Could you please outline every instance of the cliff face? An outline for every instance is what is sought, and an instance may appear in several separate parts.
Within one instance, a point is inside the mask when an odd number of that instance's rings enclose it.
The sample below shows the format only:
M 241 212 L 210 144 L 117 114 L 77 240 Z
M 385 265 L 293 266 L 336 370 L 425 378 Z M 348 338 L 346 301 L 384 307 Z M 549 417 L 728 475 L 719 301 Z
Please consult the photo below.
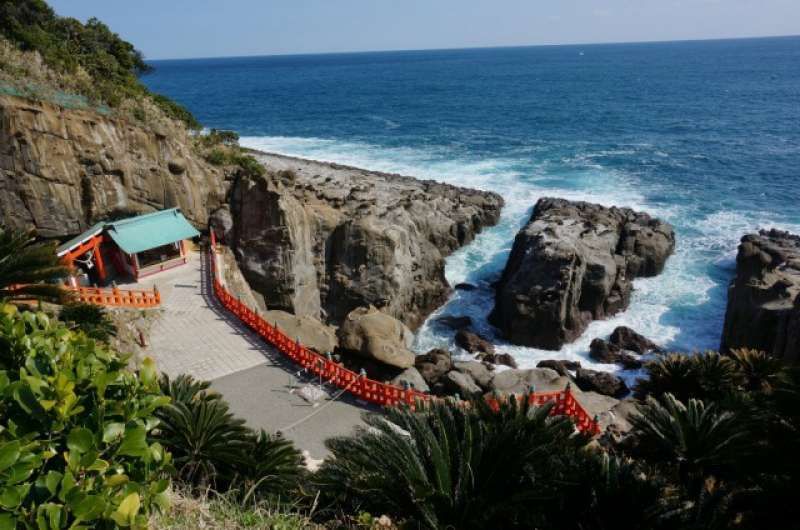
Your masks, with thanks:
M 503 199 L 498 195 L 428 181 L 273 155 L 257 155 L 269 171 L 265 177 L 240 179 L 231 191 L 231 213 L 219 212 L 216 222 L 233 247 L 248 282 L 265 297 L 270 307 L 339 324 L 353 309 L 373 305 L 412 328 L 419 326 L 430 312 L 443 302 L 449 290 L 444 274 L 444 257 L 472 240 L 482 228 L 497 223 Z
M 729 288 L 726 314 L 721 346 L 722 351 L 738 348 L 749 348 L 763 351 L 787 360 L 796 361 L 800 358 L 800 236 L 774 230 L 744 236 L 738 249 L 736 275 Z
M 36 228 L 40 236 L 59 237 L 78 233 L 97 220 L 106 218 L 116 212 L 147 211 L 177 206 L 198 227 L 206 227 L 209 214 L 225 200 L 225 182 L 222 171 L 208 164 L 194 153 L 185 129 L 178 125 L 160 125 L 153 130 L 119 119 L 84 110 L 68 110 L 45 102 L 31 102 L 18 98 L 0 95 L 0 220 L 4 225 L 25 229 Z
M 600 205 L 542 197 L 537 203 L 529 221 L 516 236 L 510 256 L 497 287 L 495 307 L 490 319 L 513 343 L 545 349 L 556 350 L 580 336 L 592 320 L 605 318 L 625 309 L 629 304 L 633 278 L 659 275 L 674 249 L 675 239 L 673 228 L 668 224 L 627 208 L 607 208 Z

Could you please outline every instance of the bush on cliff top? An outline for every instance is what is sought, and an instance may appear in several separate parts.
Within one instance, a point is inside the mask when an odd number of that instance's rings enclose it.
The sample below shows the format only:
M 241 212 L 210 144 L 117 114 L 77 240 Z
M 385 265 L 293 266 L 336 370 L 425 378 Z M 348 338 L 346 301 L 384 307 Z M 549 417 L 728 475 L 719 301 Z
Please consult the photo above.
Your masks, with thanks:
M 148 435 L 158 423 L 153 413 L 170 401 L 160 391 L 152 361 L 146 360 L 138 373 L 128 371 L 126 359 L 117 355 L 84 334 L 71 331 L 42 313 L 18 312 L 11 306 L 3 306 L 0 312 L 0 529 L 33 528 L 52 529 L 72 527 L 143 527 L 151 512 L 165 506 L 171 463 L 170 454 L 158 443 L 148 442 Z
M 0 0 L 0 34 L 23 51 L 34 51 L 40 54 L 44 62 L 52 69 L 67 74 L 77 74 L 82 71 L 88 74 L 89 81 L 80 83 L 81 93 L 97 101 L 117 108 L 124 100 L 148 97 L 169 117 L 185 122 L 190 128 L 199 129 L 200 125 L 188 110 L 166 97 L 152 94 L 142 85 L 137 76 L 150 70 L 140 51 L 113 32 L 103 22 L 91 17 L 85 24 L 73 18 L 58 16 L 44 0 Z

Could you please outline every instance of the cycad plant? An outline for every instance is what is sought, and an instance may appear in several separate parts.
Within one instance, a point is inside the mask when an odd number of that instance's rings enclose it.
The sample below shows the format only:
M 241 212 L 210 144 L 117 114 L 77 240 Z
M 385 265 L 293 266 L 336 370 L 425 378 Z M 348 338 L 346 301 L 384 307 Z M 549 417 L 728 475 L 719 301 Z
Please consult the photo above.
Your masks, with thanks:
M 210 383 L 184 375 L 171 379 L 164 374 L 160 380 L 162 392 L 173 400 L 170 404 L 159 411 L 159 439 L 172 452 L 179 479 L 191 486 L 225 492 L 235 488 L 239 494 L 249 497 L 270 495 L 281 496 L 294 486 L 302 473 L 302 456 L 292 443 L 279 436 L 270 435 L 263 431 L 256 433 L 246 426 L 244 420 L 235 417 L 222 397 L 210 390 Z
M 43 283 L 56 280 L 68 274 L 68 270 L 59 263 L 55 250 L 55 243 L 35 243 L 33 237 L 22 232 L 0 227 L 0 300 L 33 299 L 60 303 L 65 300 L 67 292 L 59 285 Z
M 543 525 L 546 505 L 556 499 L 563 476 L 564 462 L 573 458 L 586 443 L 586 439 L 577 435 L 569 418 L 550 416 L 550 405 L 537 408 L 511 400 L 501 402 L 498 410 L 491 410 L 481 399 L 466 406 L 449 401 L 431 403 L 418 413 L 407 408 L 388 409 L 384 415 L 366 415 L 365 420 L 368 426 L 355 436 L 329 439 L 327 445 L 333 455 L 315 476 L 315 482 L 334 507 L 352 513 L 366 511 L 408 521 L 410 526 L 428 528 L 531 528 Z
M 711 476 L 725 478 L 735 472 L 737 459 L 745 457 L 752 449 L 752 436 L 747 425 L 731 412 L 718 410 L 714 404 L 707 405 L 701 400 L 691 399 L 685 404 L 667 392 L 658 400 L 650 396 L 638 406 L 638 411 L 630 419 L 634 434 L 639 443 L 639 452 L 645 458 L 662 467 L 666 471 L 672 468 L 677 474 L 678 481 L 690 492 L 699 491 L 701 483 Z
M 63 306 L 59 316 L 61 320 L 69 325 L 71 329 L 84 332 L 88 337 L 106 342 L 112 337 L 116 335 L 116 326 L 109 316 L 105 308 L 98 305 L 87 303 L 71 303 Z
M 783 364 L 781 360 L 762 351 L 747 349 L 740 349 L 731 351 L 730 357 L 735 364 L 741 376 L 745 389 L 752 392 L 763 392 L 768 393 L 772 390 L 779 378 L 782 372 Z

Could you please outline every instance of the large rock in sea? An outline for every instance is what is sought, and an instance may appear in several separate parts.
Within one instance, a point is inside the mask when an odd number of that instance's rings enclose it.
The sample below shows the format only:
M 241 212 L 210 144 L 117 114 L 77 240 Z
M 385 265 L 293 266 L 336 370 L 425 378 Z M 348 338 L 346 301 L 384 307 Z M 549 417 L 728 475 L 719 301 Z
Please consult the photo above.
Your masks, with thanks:
M 340 350 L 398 368 L 406 369 L 415 365 L 415 355 L 410 349 L 414 337 L 412 332 L 403 323 L 373 307 L 354 309 L 345 319 L 338 331 L 339 344 Z
M 770 230 L 744 236 L 739 247 L 736 265 L 736 275 L 729 286 L 727 307 L 721 345 L 721 350 L 725 352 L 738 348 L 748 348 L 765 351 L 777 357 L 792 361 L 800 360 L 800 236 L 777 230 Z
M 605 318 L 625 309 L 629 303 L 633 278 L 658 275 L 676 246 L 674 231 L 669 224 L 628 208 L 606 207 L 595 204 L 543 197 L 538 201 L 528 222 L 516 236 L 508 262 L 497 285 L 495 306 L 490 318 L 512 343 L 555 351 L 578 337 L 592 320 Z
M 340 324 L 353 309 L 373 305 L 414 329 L 445 300 L 450 291 L 444 275 L 444 258 L 473 239 L 483 228 L 497 223 L 503 202 L 497 194 L 326 163 L 308 161 L 275 155 L 258 154 L 257 158 L 268 170 L 266 176 L 242 178 L 236 182 L 231 193 L 232 245 L 246 277 L 256 291 L 263 295 L 269 307 L 321 318 L 329 323 Z

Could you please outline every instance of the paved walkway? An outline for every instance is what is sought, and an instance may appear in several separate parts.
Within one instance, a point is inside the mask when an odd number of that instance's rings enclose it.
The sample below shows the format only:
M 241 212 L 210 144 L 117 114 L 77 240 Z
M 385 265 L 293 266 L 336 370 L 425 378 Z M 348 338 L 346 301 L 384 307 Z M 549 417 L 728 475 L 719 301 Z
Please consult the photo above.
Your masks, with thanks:
M 154 358 L 159 369 L 172 377 L 182 374 L 189 374 L 199 379 L 212 381 L 212 387 L 221 393 L 230 404 L 233 412 L 247 420 L 251 427 L 272 432 L 280 430 L 313 458 L 318 459 L 327 455 L 323 442 L 328 437 L 350 433 L 355 425 L 360 424 L 360 415 L 366 409 L 349 400 L 324 401 L 315 407 L 291 391 L 306 382 L 296 367 L 241 324 L 217 303 L 210 291 L 210 277 L 200 253 L 192 253 L 188 264 L 153 276 L 129 288 L 151 288 L 155 282 L 163 296 L 161 314 L 152 327 L 147 354 Z

